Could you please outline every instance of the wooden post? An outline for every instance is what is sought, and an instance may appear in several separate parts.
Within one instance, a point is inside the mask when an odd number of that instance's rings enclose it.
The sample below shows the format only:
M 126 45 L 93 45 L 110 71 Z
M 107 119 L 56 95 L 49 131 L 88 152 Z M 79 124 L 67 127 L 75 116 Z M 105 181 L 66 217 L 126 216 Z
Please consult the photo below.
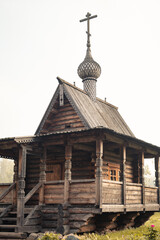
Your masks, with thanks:
M 123 190 L 122 197 L 123 195 L 122 199 L 122 202 L 124 206 L 124 211 L 126 211 L 126 148 L 124 145 L 122 149 L 122 154 L 123 168 L 123 172 L 122 177 L 123 175 Z
M 103 140 L 99 139 L 97 140 L 96 141 L 96 205 L 98 205 L 101 209 L 102 205 L 102 174 L 103 158 L 102 160 L 103 154 Z
M 43 184 L 42 185 L 39 190 L 39 205 L 45 204 L 44 203 L 44 184 L 46 181 L 46 164 L 47 152 L 45 147 L 43 150 L 43 153 L 41 154 L 40 163 L 40 171 L 39 182 Z
M 156 169 L 155 173 L 156 177 L 155 175 L 156 179 L 156 186 L 158 187 L 157 194 L 157 203 L 160 204 L 160 158 L 158 155 L 155 159 L 155 171 Z
M 141 176 L 142 190 L 142 199 L 143 209 L 145 212 L 145 189 L 144 174 L 144 152 L 142 152 L 141 159 Z
M 18 185 L 17 187 L 18 179 L 18 164 L 17 160 L 18 159 L 14 160 L 14 171 L 13 182 L 17 183 L 16 184 L 14 189 L 13 190 L 13 205 L 16 205 L 17 201 L 17 193 Z
M 17 221 L 18 231 L 21 231 L 22 228 L 24 223 L 24 205 L 25 193 L 24 188 L 25 190 L 25 185 L 26 167 L 26 148 L 23 146 L 21 146 L 19 150 L 19 154 L 18 169 L 18 190 L 17 207 Z
M 65 174 L 64 189 L 64 203 L 67 204 L 69 200 L 69 182 L 71 179 L 71 169 L 72 165 L 71 161 L 72 155 L 72 146 L 70 145 L 66 145 L 65 148 Z

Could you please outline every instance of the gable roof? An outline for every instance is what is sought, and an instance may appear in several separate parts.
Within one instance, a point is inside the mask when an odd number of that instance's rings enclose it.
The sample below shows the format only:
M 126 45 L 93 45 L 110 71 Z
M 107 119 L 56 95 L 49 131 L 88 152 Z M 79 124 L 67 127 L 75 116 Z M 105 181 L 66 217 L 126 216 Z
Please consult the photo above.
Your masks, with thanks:
M 43 127 L 46 120 L 50 113 L 59 94 L 59 86 L 61 85 L 63 86 L 63 90 L 66 97 L 83 123 L 85 127 L 85 129 L 90 129 L 98 127 L 102 127 L 110 129 L 118 133 L 134 137 L 134 135 L 119 113 L 118 108 L 96 97 L 96 101 L 92 101 L 88 95 L 82 90 L 71 84 L 58 77 L 59 85 L 46 111 L 35 134 L 38 135 Z

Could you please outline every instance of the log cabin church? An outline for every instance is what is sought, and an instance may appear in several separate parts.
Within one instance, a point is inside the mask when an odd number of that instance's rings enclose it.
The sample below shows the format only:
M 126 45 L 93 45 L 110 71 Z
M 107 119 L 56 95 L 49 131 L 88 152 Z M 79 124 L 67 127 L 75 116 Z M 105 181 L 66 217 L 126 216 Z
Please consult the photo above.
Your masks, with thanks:
M 58 86 L 40 123 L 34 135 L 25 137 L 17 137 L 0 139 L 0 157 L 14 160 L 14 181 L 10 184 L 0 184 L 0 238 L 4 239 L 7 236 L 14 236 L 20 239 L 24 237 L 24 233 L 52 231 L 59 232 L 63 234 L 78 232 L 76 233 L 113 229 L 119 229 L 124 227 L 139 226 L 145 222 L 155 211 L 159 211 L 160 205 L 160 167 L 159 162 L 160 152 L 160 148 L 136 138 L 124 120 L 118 112 L 118 108 L 107 102 L 96 97 L 96 84 L 101 72 L 99 64 L 93 60 L 91 53 L 89 25 L 89 20 L 97 16 L 92 16 L 88 13 L 85 18 L 81 22 L 87 20 L 88 25 L 87 38 L 87 47 L 86 56 L 83 62 L 78 66 L 78 75 L 82 79 L 84 88 L 83 90 L 58 77 Z M 155 162 L 155 186 L 146 186 L 144 179 L 144 161 L 152 158 Z

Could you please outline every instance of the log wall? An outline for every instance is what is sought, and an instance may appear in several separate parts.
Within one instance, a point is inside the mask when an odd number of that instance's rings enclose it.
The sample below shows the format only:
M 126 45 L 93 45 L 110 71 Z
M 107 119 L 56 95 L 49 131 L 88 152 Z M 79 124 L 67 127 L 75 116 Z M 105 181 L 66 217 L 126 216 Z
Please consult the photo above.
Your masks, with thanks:
M 12 205 L 13 201 L 13 190 L 9 192 L 4 198 L 4 199 L 1 200 L 1 203 L 9 203 L 10 204 L 11 203 Z M 0 195 L 8 189 L 11 184 L 0 184 Z
M 67 129 L 84 129 L 84 125 L 81 121 L 79 117 L 71 105 L 66 97 L 64 97 L 64 105 L 62 106 L 59 105 L 59 97 L 58 97 L 53 109 L 52 110 L 48 117 L 48 118 L 45 123 L 42 130 L 41 129 L 41 133 L 45 133 Z
M 27 155 L 26 168 L 26 181 L 25 194 L 27 195 L 35 186 L 39 181 L 40 168 L 39 163 L 40 165 L 40 159 L 35 156 L 33 156 Z M 27 204 L 32 205 L 34 205 L 38 204 L 39 200 L 39 197 L 38 190 L 31 198 L 27 203 Z
M 142 198 L 142 185 L 140 184 L 127 184 L 126 187 L 126 204 L 141 204 Z
M 151 204 L 158 203 L 158 188 L 156 187 L 145 187 L 145 203 L 147 204 Z
M 91 153 L 75 150 L 77 151 L 73 151 L 72 162 L 72 170 L 71 168 L 72 174 L 72 178 L 73 180 L 80 179 L 91 179 L 95 178 L 95 168 L 94 163 L 91 162 Z
M 45 204 L 59 204 L 64 202 L 64 181 L 60 182 L 61 181 L 57 181 L 53 182 L 48 183 L 50 182 L 46 183 L 48 182 L 46 182 L 44 190 L 44 200 Z
M 69 202 L 69 203 L 74 204 L 94 204 L 95 202 L 95 180 L 88 182 L 82 181 L 84 182 L 76 182 L 72 181 L 70 185 Z
M 103 180 L 102 187 L 102 204 L 122 204 L 122 183 L 120 182 L 111 181 Z

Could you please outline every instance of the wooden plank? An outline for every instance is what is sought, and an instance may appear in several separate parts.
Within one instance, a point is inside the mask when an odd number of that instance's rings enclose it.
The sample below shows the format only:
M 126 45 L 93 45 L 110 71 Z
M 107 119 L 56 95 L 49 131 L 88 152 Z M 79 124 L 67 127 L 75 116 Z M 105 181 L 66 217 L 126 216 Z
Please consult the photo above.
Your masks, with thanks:
M 103 204 L 102 207 L 102 212 L 124 212 L 124 206 L 122 205 L 117 205 L 119 204 L 115 205 L 117 204 L 111 205 L 107 205 Z
M 26 196 L 24 200 L 24 203 L 26 203 L 33 195 L 37 190 L 41 187 L 42 183 L 38 183 Z
M 14 188 L 16 184 L 14 183 L 12 183 L 0 196 L 0 202 L 12 189 L 13 191 L 13 187 Z

